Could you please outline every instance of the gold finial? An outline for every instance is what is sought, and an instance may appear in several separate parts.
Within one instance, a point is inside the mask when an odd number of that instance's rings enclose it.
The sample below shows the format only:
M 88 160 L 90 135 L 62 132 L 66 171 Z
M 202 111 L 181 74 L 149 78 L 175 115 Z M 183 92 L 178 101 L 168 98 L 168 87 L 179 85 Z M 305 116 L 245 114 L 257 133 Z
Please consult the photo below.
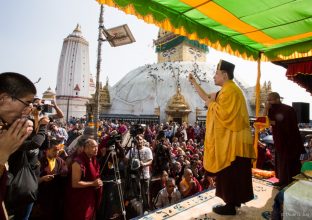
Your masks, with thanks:
M 168 108 L 168 109 L 172 109 L 187 110 L 189 109 L 189 106 L 184 97 L 181 93 L 181 88 L 179 87 L 177 87 L 176 94 L 174 96 L 173 95 L 169 101 Z
M 81 32 L 81 27 L 79 23 L 78 23 L 74 31 L 75 32 Z

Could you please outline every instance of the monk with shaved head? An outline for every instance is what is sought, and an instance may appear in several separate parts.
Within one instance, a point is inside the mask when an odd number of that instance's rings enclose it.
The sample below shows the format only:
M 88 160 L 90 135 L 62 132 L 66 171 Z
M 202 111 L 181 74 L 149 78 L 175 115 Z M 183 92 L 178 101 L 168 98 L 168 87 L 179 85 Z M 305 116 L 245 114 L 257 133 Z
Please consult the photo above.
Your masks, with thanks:
M 280 182 L 274 184 L 282 188 L 292 182 L 292 177 L 300 173 L 301 164 L 300 161 L 300 154 L 304 152 L 303 144 L 299 130 L 296 112 L 294 108 L 282 103 L 280 95 L 276 92 L 273 92 L 268 95 L 266 105 L 265 111 L 269 117 L 272 128 L 275 151 L 275 167 L 276 175 Z

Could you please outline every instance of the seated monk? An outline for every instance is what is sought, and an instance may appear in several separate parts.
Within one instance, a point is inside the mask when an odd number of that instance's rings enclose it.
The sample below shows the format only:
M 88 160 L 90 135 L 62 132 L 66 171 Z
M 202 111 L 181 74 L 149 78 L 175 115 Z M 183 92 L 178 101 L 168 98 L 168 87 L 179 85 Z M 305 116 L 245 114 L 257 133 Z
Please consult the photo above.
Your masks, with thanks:
M 202 187 L 196 178 L 193 177 L 193 174 L 191 169 L 187 168 L 184 171 L 183 179 L 182 180 L 179 185 L 179 189 L 183 197 L 185 198 L 195 194 L 201 191 L 202 191 Z

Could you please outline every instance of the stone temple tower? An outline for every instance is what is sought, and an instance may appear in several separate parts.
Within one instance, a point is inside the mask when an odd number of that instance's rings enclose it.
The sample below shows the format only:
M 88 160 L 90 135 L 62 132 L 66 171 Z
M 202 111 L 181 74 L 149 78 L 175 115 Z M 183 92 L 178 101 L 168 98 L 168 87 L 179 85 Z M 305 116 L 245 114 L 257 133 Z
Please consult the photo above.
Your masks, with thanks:
M 56 92 L 56 97 L 57 103 L 64 113 L 65 117 L 67 121 L 72 117 L 82 117 L 86 115 L 86 103 L 90 97 L 90 80 L 89 53 L 89 44 L 83 36 L 81 31 L 80 24 L 75 29 L 68 37 L 64 39 L 58 69 Z

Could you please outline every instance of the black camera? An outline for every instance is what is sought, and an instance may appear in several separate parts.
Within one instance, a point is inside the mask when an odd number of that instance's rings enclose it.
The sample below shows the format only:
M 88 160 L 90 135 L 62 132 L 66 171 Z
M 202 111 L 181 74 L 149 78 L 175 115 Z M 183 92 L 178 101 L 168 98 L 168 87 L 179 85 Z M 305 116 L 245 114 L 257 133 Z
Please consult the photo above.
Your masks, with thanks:
M 122 140 L 122 138 L 120 134 L 114 134 L 116 135 L 112 135 L 109 139 L 107 143 L 108 148 L 114 145 L 116 145 L 117 141 L 119 144 Z
M 138 134 L 142 134 L 144 133 L 144 129 L 141 124 L 135 124 L 137 125 L 133 125 L 130 130 L 130 134 L 132 137 L 136 137 Z
M 37 108 L 35 109 L 39 112 L 45 113 L 43 112 L 48 112 L 48 105 L 42 104 L 44 105 L 40 104 L 36 104 L 35 103 L 34 108 Z
M 43 107 L 45 106 L 37 104 L 33 106 L 37 109 L 36 110 L 40 112 L 41 111 L 45 108 Z

